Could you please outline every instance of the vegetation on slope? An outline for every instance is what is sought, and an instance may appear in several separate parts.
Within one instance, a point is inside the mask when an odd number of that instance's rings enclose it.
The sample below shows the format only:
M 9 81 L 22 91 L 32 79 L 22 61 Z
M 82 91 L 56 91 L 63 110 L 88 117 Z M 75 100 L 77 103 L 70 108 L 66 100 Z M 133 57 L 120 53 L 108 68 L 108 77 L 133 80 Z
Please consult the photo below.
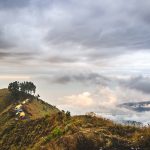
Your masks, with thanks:
M 0 92 L 0 101 L 1 105 L 0 110 L 0 149 L 5 150 L 54 150 L 121 150 L 131 150 L 129 149 L 149 150 L 150 144 L 150 127 L 143 127 L 141 128 L 133 126 L 116 124 L 109 120 L 99 117 L 94 116 L 89 114 L 81 116 L 75 116 L 71 117 L 69 112 L 60 111 L 55 107 L 46 103 L 30 94 L 25 96 L 31 100 L 29 102 L 24 104 L 22 109 L 26 113 L 26 117 L 23 119 L 18 119 L 15 110 L 16 105 L 21 104 L 25 99 L 20 99 L 17 101 L 12 101 L 11 93 L 6 89 L 2 89 Z
M 150 128 L 137 128 L 133 126 L 124 126 L 116 124 L 110 121 L 103 118 L 99 118 L 90 116 L 77 116 L 68 118 L 64 112 L 58 112 L 60 113 L 53 114 L 49 116 L 48 115 L 44 117 L 32 120 L 21 120 L 10 124 L 0 132 L 0 136 L 1 138 L 0 143 L 0 147 L 4 150 L 24 150 L 28 149 L 31 150 L 42 150 L 40 149 L 49 150 L 64 150 L 68 149 L 71 150 L 97 150 L 101 149 L 106 150 L 121 150 L 119 149 L 126 150 L 134 149 L 138 148 L 142 150 L 148 150 L 150 146 L 149 139 L 150 141 Z
M 9 89 L 1 89 L 0 92 L 0 113 L 8 106 L 10 105 L 12 101 L 11 100 L 11 95 L 9 91 L 7 90 Z

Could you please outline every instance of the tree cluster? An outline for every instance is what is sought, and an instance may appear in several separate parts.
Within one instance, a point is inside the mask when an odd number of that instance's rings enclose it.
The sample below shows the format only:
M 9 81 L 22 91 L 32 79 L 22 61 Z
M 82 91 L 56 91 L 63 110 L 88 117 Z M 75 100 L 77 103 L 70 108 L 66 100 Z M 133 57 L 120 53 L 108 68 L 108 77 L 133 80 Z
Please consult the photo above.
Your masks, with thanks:
M 30 94 L 31 95 L 35 94 L 36 90 L 36 85 L 35 87 L 34 83 L 26 81 L 20 83 L 17 81 L 10 83 L 8 87 L 8 89 L 12 94 L 12 95 L 15 99 L 19 99 L 21 96 L 29 94 L 28 95 Z

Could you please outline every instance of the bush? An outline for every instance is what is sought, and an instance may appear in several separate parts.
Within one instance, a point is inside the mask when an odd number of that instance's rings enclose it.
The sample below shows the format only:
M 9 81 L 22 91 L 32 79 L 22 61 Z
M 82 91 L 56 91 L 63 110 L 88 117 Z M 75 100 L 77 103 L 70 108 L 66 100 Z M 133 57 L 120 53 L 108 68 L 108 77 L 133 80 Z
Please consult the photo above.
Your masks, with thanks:
M 60 121 L 64 120 L 63 119 L 63 113 L 62 112 L 58 112 L 57 116 L 57 120 Z
M 49 142 L 53 139 L 59 137 L 63 134 L 62 130 L 60 128 L 56 127 L 51 133 L 51 134 L 48 135 L 45 139 L 44 143 L 48 143 Z
M 54 138 L 57 137 L 61 136 L 63 133 L 61 129 L 57 127 L 52 131 L 52 134 Z
M 50 135 L 52 134 L 48 135 L 45 139 L 46 144 L 48 142 L 52 139 L 52 135 Z
M 69 111 L 67 111 L 66 114 L 66 118 L 69 119 L 71 118 L 71 115 Z

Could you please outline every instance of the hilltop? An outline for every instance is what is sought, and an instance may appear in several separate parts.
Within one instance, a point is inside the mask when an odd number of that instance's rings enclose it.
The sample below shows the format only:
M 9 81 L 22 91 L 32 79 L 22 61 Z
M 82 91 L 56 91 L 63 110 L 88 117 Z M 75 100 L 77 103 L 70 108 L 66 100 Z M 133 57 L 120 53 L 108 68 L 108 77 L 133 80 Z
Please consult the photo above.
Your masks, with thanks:
M 26 99 L 21 99 L 15 103 L 12 98 L 10 92 L 6 89 L 2 89 L 0 92 L 0 138 L 0 149 L 3 150 L 66 150 L 123 150 L 138 149 L 145 150 L 149 150 L 150 144 L 150 127 L 145 127 L 141 128 L 139 127 L 116 124 L 110 120 L 100 117 L 96 117 L 92 112 L 86 115 L 76 116 L 70 116 L 70 112 L 61 111 L 54 106 L 47 103 L 42 100 L 37 99 L 36 97 L 32 96 L 27 97 L 29 100 L 24 104 L 23 104 Z M 25 118 L 21 118 L 16 114 L 15 107 L 22 104 L 22 109 L 25 114 Z

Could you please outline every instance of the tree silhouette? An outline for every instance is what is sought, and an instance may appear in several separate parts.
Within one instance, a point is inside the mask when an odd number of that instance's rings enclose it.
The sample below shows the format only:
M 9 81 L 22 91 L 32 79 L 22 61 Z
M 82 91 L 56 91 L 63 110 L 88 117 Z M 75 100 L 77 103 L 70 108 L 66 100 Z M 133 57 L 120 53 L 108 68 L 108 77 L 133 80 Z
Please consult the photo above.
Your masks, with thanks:
M 10 83 L 8 87 L 9 90 L 13 92 L 15 92 L 19 91 L 19 82 L 17 81 Z
M 12 94 L 13 98 L 15 98 L 15 100 L 19 99 L 21 96 L 21 98 L 26 95 L 34 95 L 36 91 L 36 85 L 35 87 L 34 83 L 26 81 L 19 83 L 18 81 L 14 81 L 16 82 L 13 82 L 9 84 L 8 89 Z
M 11 92 L 12 96 L 15 100 L 19 99 L 19 82 L 17 81 L 10 83 L 8 87 L 8 90 Z

